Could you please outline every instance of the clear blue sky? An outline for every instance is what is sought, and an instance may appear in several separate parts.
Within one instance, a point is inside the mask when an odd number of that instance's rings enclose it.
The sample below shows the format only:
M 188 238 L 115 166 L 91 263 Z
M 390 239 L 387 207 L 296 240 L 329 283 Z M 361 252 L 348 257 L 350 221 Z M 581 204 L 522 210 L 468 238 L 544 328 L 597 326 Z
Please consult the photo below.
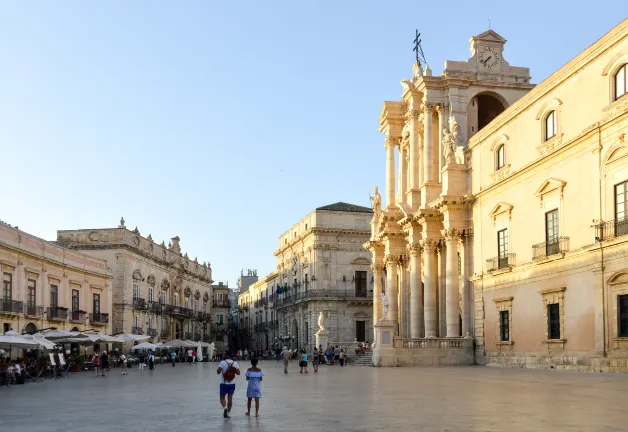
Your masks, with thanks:
M 421 2 L 341 1 L 315 2 L 110 1 L 0 2 L 0 174 L 0 219 L 40 237 L 55 240 L 57 229 L 114 227 L 123 215 L 128 225 L 160 242 L 179 234 L 184 252 L 212 264 L 215 279 L 234 284 L 241 268 L 257 268 L 262 276 L 274 269 L 279 235 L 316 207 L 340 201 L 369 206 L 368 194 L 375 184 L 384 186 L 385 163 L 383 136 L 376 131 L 382 101 L 399 99 L 401 92 L 399 81 L 410 76 L 413 61 L 412 42 L 415 28 L 422 30 L 426 57 L 435 74 L 441 73 L 444 60 L 466 60 L 469 56 L 468 38 L 487 29 L 490 16 L 492 28 L 508 40 L 504 56 L 512 65 L 529 67 L 537 84 L 625 18 L 609 12 L 626 9 L 625 1 L 612 0 L 599 7 L 573 2 L 527 1 L 510 8 L 511 2 Z

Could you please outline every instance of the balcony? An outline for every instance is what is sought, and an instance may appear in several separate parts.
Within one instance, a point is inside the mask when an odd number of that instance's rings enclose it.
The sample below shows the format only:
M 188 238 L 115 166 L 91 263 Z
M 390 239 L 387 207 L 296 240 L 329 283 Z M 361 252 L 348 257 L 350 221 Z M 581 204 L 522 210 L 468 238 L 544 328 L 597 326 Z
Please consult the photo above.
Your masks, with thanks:
M 47 310 L 47 317 L 49 321 L 66 321 L 68 317 L 68 310 L 67 308 L 57 307 L 49 307 Z
M 184 335 L 184 339 L 187 340 L 191 340 L 193 336 L 191 332 L 185 332 Z
M 360 304 L 366 304 L 372 301 L 373 292 L 353 289 L 340 290 L 336 289 L 311 289 L 309 290 L 300 292 L 290 291 L 288 293 L 282 294 L 282 297 L 275 300 L 274 305 L 277 308 L 285 307 L 299 302 L 315 300 L 343 300 Z
M 132 330 L 132 334 L 137 335 L 143 335 L 144 333 L 142 328 L 140 327 L 133 327 Z
M 213 303 L 213 308 L 229 308 L 229 302 L 227 301 L 219 301 L 215 300 Z
M 133 309 L 143 311 L 147 310 L 147 304 L 145 299 L 141 298 L 133 298 Z
M 74 311 L 70 312 L 70 321 L 76 323 L 82 323 L 84 322 L 87 315 L 86 311 L 82 311 L 78 310 L 80 311 Z
M 504 269 L 511 269 L 515 264 L 515 257 L 516 257 L 514 253 L 507 253 L 505 254 L 501 254 L 500 256 L 487 259 L 486 264 L 487 272 L 493 272 Z
M 569 237 L 558 237 L 550 241 L 537 244 L 533 246 L 533 261 L 535 261 L 547 259 L 553 256 L 563 256 L 569 249 Z
M 628 217 L 624 217 L 624 218 L 603 222 L 594 226 L 595 228 L 595 241 L 598 242 L 611 239 L 622 236 L 628 235 Z
M 4 299 L 0 298 L 0 314 L 5 314 L 9 315 L 18 314 L 22 314 L 24 311 L 24 303 L 21 301 L 17 301 L 9 299 Z
M 89 314 L 90 324 L 95 325 L 107 325 L 109 321 L 109 314 L 105 313 L 93 313 Z
M 225 325 L 223 324 L 213 324 L 211 327 L 212 332 L 215 333 L 222 333 L 227 331 L 227 329 Z
M 181 306 L 169 305 L 165 305 L 165 312 L 166 314 L 171 316 L 186 317 L 190 317 L 190 318 L 194 316 L 194 311 L 188 308 L 186 308 Z
M 169 338 L 170 334 L 169 330 L 167 329 L 162 329 L 160 333 L 160 337 L 163 338 Z
M 200 341 L 201 339 L 201 334 L 199 333 L 194 333 L 194 337 L 193 340 L 196 341 Z
M 158 336 L 158 332 L 157 329 L 152 328 L 148 328 L 147 333 L 147 335 L 152 337 L 156 337 Z
M 36 306 L 26 305 L 24 308 L 24 314 L 26 317 L 30 317 L 35 318 L 43 316 L 44 312 L 44 307 L 42 306 Z
M 148 312 L 153 313 L 159 315 L 161 315 L 163 311 L 163 306 L 160 302 L 156 301 L 148 301 L 147 306 Z
M 210 336 L 206 334 L 202 336 L 202 341 L 208 343 L 210 342 Z

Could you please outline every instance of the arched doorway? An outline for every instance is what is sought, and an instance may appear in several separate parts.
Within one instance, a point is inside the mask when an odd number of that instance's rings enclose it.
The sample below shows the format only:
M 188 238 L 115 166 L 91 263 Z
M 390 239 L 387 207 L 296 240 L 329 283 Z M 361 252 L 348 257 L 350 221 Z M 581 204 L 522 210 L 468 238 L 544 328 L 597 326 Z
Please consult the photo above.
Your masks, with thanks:
M 33 334 L 37 332 L 37 326 L 33 323 L 29 323 L 25 326 L 24 331 L 25 332 L 31 334 Z
M 468 116 L 467 120 L 468 126 L 468 136 L 469 138 L 487 125 L 506 109 L 507 103 L 505 99 L 499 94 L 490 92 L 484 92 L 478 94 L 471 99 L 468 108 Z

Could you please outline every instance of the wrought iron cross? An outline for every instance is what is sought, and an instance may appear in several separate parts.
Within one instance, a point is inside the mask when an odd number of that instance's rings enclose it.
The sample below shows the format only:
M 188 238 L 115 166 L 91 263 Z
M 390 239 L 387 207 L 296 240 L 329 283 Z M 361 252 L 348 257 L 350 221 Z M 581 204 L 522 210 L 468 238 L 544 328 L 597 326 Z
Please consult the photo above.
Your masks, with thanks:
M 421 46 L 421 38 L 420 40 L 421 33 L 418 32 L 417 28 L 415 32 L 414 46 L 413 51 L 415 51 L 416 55 L 416 60 L 420 65 L 420 61 L 423 61 L 423 63 L 426 63 L 425 57 Z

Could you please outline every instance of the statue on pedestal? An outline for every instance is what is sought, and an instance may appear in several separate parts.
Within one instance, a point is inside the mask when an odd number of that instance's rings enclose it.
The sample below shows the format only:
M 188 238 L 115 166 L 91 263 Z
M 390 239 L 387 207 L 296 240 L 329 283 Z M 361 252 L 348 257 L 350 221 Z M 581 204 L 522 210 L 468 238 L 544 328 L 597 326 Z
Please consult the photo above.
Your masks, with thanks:
M 458 147 L 458 143 L 460 131 L 460 127 L 454 117 L 450 117 L 449 122 L 449 128 L 444 128 L 442 140 L 444 157 L 447 164 L 452 163 L 457 163 L 456 159 L 456 155 Z
M 324 326 L 325 320 L 323 311 L 321 311 L 318 317 L 318 321 L 319 331 L 325 331 L 325 327 Z
M 382 306 L 382 319 L 385 320 L 387 319 L 388 309 L 389 305 L 387 296 L 385 294 L 381 294 L 380 297 L 381 302 Z
M 374 218 L 378 218 L 381 211 L 381 196 L 378 191 L 378 187 L 376 185 L 375 188 L 374 195 L 370 197 L 374 214 Z

